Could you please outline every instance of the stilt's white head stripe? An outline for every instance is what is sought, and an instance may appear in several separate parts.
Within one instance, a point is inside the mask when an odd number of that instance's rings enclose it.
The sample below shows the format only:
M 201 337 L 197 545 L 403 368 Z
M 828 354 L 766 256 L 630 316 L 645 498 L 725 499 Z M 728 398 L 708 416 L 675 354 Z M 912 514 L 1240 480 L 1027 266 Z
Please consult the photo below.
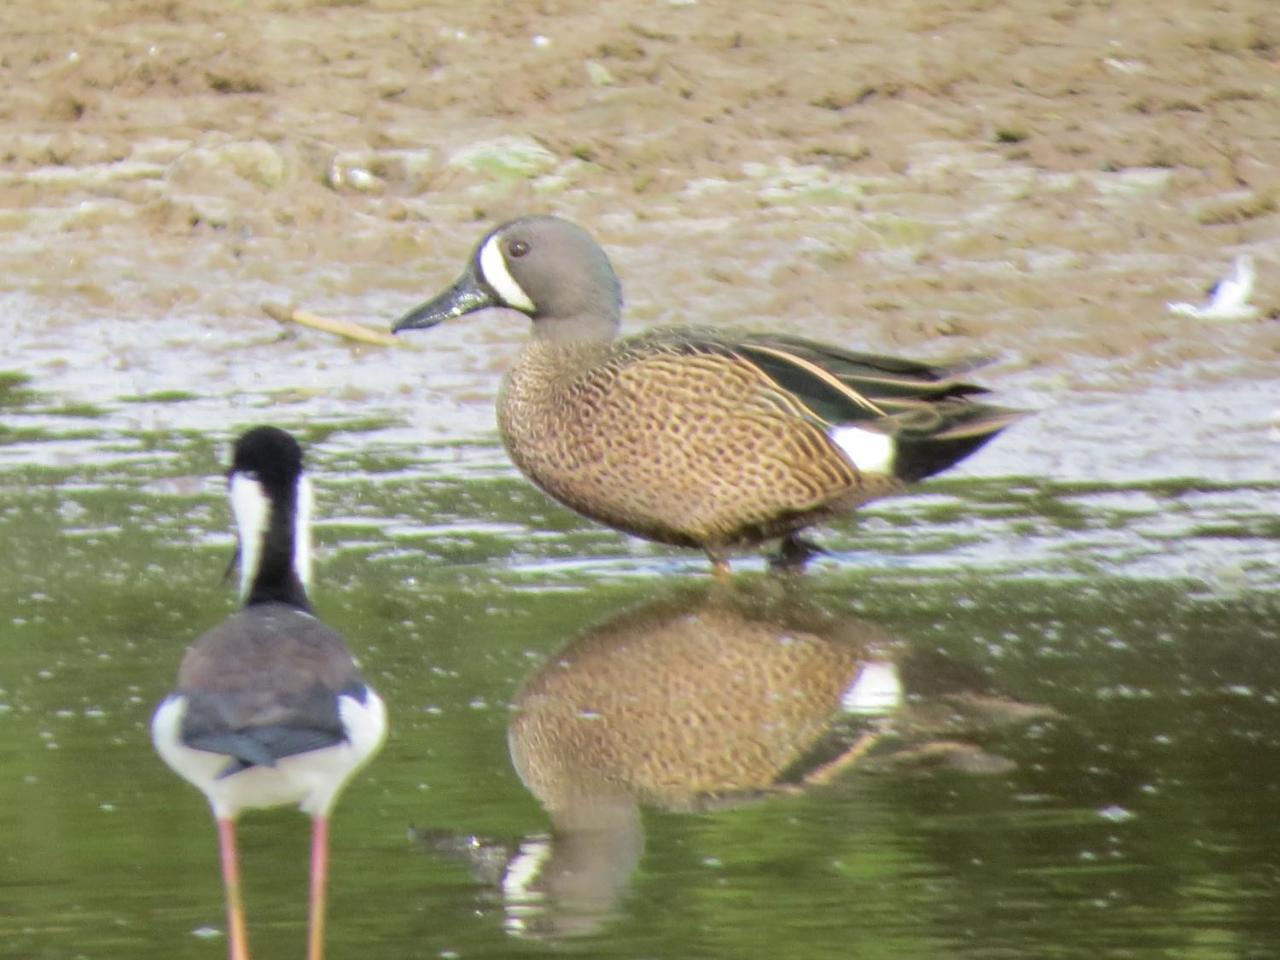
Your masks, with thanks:
M 248 596 L 261 565 L 263 544 L 271 521 L 271 503 L 259 481 L 249 474 L 234 473 L 230 482 L 230 494 L 238 530 L 240 545 L 240 591 L 242 600 Z M 294 547 L 293 560 L 294 570 L 304 589 L 309 589 L 311 581 L 311 518 L 313 511 L 314 495 L 310 479 L 303 475 L 298 479 L 294 525 Z
M 230 482 L 230 496 L 238 531 L 240 548 L 240 592 L 242 601 L 248 596 L 261 563 L 263 542 L 270 523 L 270 502 L 260 482 L 250 475 L 238 472 L 232 474 Z
M 504 305 L 532 313 L 536 309 L 533 302 L 509 271 L 500 244 L 500 236 L 496 234 L 486 241 L 480 252 L 479 260 L 482 277 L 498 295 Z
M 304 475 L 298 478 L 294 532 L 294 570 L 305 591 L 309 590 L 311 585 L 312 550 L 311 535 L 311 520 L 313 512 L 314 498 L 313 489 L 309 478 Z

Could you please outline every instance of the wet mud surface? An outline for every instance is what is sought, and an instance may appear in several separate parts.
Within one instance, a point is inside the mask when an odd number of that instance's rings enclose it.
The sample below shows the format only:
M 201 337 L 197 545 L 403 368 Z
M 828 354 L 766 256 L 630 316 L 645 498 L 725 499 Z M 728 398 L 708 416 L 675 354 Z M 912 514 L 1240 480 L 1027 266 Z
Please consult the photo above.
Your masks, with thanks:
M 932 357 L 987 353 L 1001 361 L 984 378 L 1011 399 L 1046 411 L 984 453 L 985 473 L 1049 473 L 1084 479 L 1178 474 L 1227 479 L 1270 477 L 1275 448 L 1280 236 L 1280 11 L 1266 0 L 1214 4 L 1016 0 L 1000 3 L 929 0 L 873 4 L 548 3 L 516 10 L 501 3 L 279 2 L 252 9 L 210 2 L 53 3 L 26 6 L 0 39 L 0 115 L 8 133 L 0 164 L 0 330 L 3 366 L 32 376 L 34 388 L 103 408 L 122 426 L 222 429 L 275 409 L 301 417 L 383 416 L 423 441 L 491 433 L 495 380 L 526 333 L 524 318 L 499 313 L 419 339 L 411 352 L 355 348 L 309 331 L 284 330 L 259 310 L 270 299 L 381 326 L 453 277 L 480 233 L 506 216 L 549 210 L 587 224 L 611 252 L 627 290 L 629 330 L 664 321 L 779 328 L 855 346 Z M 1166 301 L 1193 300 L 1243 252 L 1258 262 L 1257 319 L 1216 323 L 1169 315 Z M 177 391 L 200 398 L 186 404 L 121 404 Z

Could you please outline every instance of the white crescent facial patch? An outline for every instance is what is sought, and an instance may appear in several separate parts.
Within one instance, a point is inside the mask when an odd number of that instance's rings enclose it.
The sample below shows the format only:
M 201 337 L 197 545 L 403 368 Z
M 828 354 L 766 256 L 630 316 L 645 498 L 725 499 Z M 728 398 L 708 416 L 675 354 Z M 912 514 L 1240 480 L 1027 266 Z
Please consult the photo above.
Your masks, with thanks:
M 500 234 L 495 234 L 486 241 L 480 252 L 479 261 L 482 279 L 496 292 L 503 305 L 531 313 L 536 309 L 533 302 L 509 271 L 504 254 L 500 245 Z

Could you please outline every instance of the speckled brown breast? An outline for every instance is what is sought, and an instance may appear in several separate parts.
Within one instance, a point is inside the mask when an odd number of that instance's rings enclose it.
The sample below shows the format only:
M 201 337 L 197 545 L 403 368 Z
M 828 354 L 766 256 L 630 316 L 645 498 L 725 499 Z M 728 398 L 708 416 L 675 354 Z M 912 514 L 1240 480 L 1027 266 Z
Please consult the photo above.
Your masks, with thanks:
M 774 385 L 757 367 L 726 353 L 703 350 L 688 342 L 639 338 L 613 345 L 565 346 L 532 340 L 506 378 L 498 404 L 499 424 L 506 447 L 517 466 L 548 494 L 582 514 L 619 529 L 657 541 L 685 546 L 720 547 L 747 545 L 784 534 L 902 487 L 895 478 L 860 476 L 801 405 Z

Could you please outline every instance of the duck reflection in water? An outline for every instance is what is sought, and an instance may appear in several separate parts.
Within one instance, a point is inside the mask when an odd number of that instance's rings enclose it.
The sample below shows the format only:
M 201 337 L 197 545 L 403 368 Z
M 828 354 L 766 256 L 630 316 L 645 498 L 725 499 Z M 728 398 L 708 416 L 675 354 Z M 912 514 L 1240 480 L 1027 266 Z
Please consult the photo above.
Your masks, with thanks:
M 939 731 L 954 726 L 965 706 L 943 697 L 906 708 L 906 690 L 919 672 L 935 689 L 942 683 L 937 661 L 919 669 L 910 650 L 872 623 L 828 614 L 810 603 L 788 596 L 748 596 L 727 584 L 708 589 L 684 590 L 622 613 L 583 632 L 526 678 L 516 696 L 507 738 L 515 771 L 551 817 L 551 835 L 527 838 L 510 848 L 469 838 L 463 842 L 422 834 L 433 847 L 463 851 L 480 873 L 501 887 L 508 931 L 517 936 L 552 940 L 593 933 L 612 917 L 644 850 L 641 807 L 690 812 L 728 807 L 825 783 L 865 758 L 904 754 L 971 767 L 1000 767 L 1001 761 L 970 746 L 936 738 Z M 970 695 L 970 706 L 1009 702 Z

